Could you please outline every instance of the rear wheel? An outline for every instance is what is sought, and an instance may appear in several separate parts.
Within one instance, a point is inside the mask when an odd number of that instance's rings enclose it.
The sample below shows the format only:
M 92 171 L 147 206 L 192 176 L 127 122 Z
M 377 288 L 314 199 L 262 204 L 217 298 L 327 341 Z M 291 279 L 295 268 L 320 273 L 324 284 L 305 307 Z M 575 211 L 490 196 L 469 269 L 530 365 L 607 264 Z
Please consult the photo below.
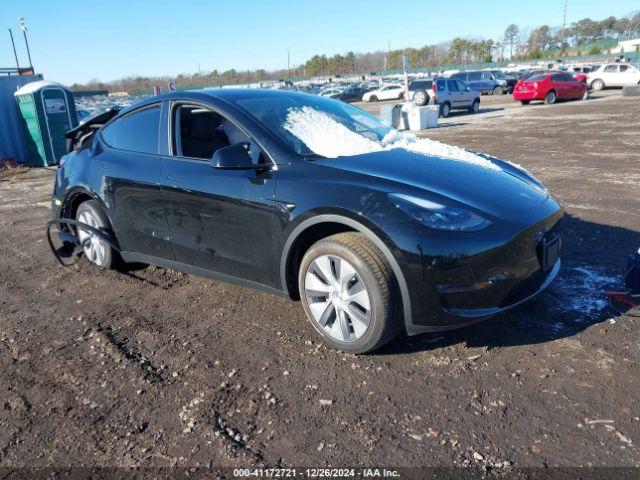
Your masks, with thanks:
M 582 100 L 587 100 L 589 97 L 589 91 L 587 90 L 585 90 L 581 97 Z
M 377 96 L 373 95 L 369 98 L 370 103 L 371 102 L 377 102 L 378 100 Z
M 544 102 L 546 104 L 552 104 L 556 103 L 557 99 L 557 95 L 555 91 L 551 90 L 553 91 L 549 91 L 546 96 Z
M 425 91 L 423 90 L 417 90 L 414 94 L 414 98 L 413 98 L 415 105 L 419 106 L 423 106 L 427 104 L 429 98 Z
M 522 100 L 519 102 L 523 105 L 528 105 L 530 104 L 530 100 Z
M 492 94 L 495 95 L 503 95 L 504 91 L 502 87 L 501 86 L 497 86 L 493 89 Z
M 336 348 L 352 353 L 364 353 L 375 349 L 390 341 L 397 334 L 399 323 L 396 301 L 396 282 L 390 267 L 383 254 L 362 233 L 348 232 L 331 236 L 319 241 L 308 250 L 302 259 L 298 280 L 303 306 L 310 321 L 326 342 Z
M 600 91 L 600 90 L 604 89 L 605 85 L 602 79 L 595 79 L 591 84 L 591 88 L 596 91 Z
M 96 235 L 77 226 L 77 237 L 84 254 L 89 261 L 100 267 L 109 269 L 115 267 L 119 258 L 118 254 L 103 240 Z M 76 213 L 76 220 L 111 235 L 111 231 L 107 217 L 102 211 L 98 203 L 93 200 L 88 200 L 80 205 Z
M 446 102 L 441 106 L 440 110 L 440 114 L 443 118 L 447 118 L 449 116 L 451 108 L 449 103 L 447 102 Z
M 475 99 L 472 104 L 470 108 L 469 107 L 469 112 L 474 114 L 479 112 L 480 99 Z

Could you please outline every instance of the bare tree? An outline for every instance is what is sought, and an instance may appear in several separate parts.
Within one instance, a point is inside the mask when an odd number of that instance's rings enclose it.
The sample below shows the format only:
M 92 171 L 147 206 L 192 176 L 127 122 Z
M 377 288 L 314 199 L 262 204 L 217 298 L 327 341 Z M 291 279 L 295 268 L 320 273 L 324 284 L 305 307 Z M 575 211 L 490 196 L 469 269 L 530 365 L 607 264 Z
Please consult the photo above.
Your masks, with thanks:
M 510 46 L 510 58 L 513 58 L 513 48 L 516 42 L 518 36 L 519 30 L 518 26 L 514 24 L 510 24 L 506 29 L 504 35 L 504 43 Z

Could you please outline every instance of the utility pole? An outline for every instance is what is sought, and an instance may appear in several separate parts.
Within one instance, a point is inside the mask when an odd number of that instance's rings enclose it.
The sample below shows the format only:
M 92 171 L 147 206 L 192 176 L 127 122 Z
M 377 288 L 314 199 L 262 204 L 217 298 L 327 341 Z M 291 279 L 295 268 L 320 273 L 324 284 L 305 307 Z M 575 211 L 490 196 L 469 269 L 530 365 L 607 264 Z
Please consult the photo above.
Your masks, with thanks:
M 13 50 L 14 55 L 16 63 L 17 68 L 20 69 L 18 58 L 15 45 L 14 38 L 12 32 L 12 31 L 10 28 L 8 29 L 10 34 Z
M 34 70 L 30 54 L 29 46 L 26 33 L 27 29 L 24 18 L 20 18 L 20 27 L 23 32 L 24 39 L 28 56 L 29 64 L 31 70 Z M 35 71 L 32 72 L 35 73 Z
M 563 13 L 563 17 L 562 38 L 562 50 L 564 50 L 566 42 L 566 35 L 567 15 L 567 8 L 568 0 L 564 1 Z
M 291 78 L 290 63 L 290 52 L 291 51 L 287 50 L 287 64 L 288 76 L 288 80 L 292 79 Z

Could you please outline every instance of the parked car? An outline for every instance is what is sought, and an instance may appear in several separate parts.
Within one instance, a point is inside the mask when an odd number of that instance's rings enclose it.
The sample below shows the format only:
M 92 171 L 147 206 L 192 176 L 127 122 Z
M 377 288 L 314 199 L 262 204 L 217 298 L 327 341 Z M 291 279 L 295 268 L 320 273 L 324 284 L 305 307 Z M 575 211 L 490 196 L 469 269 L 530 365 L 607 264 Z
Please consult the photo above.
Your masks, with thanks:
M 511 94 L 513 91 L 518 80 L 518 77 L 510 74 L 506 74 L 506 73 L 500 70 L 489 70 L 494 76 L 497 80 L 505 82 L 504 89 L 503 93 Z
M 324 97 L 333 98 L 339 94 L 344 90 L 344 88 L 338 87 L 330 87 L 323 90 L 319 93 L 319 95 Z
M 366 92 L 362 97 L 362 101 L 367 102 L 375 102 L 381 100 L 390 100 L 399 99 L 403 98 L 404 92 L 404 86 L 397 84 L 387 84 L 381 86 L 377 89 Z
M 332 98 L 348 103 L 361 101 L 364 94 L 371 90 L 370 89 L 359 87 L 351 87 L 343 90 L 337 94 L 331 97 Z
M 455 78 L 464 82 L 473 90 L 481 93 L 482 94 L 489 94 L 500 95 L 504 94 L 508 87 L 506 80 L 496 78 L 494 74 L 490 71 L 466 71 L 453 74 L 450 78 Z
M 472 89 L 459 79 L 453 78 L 437 78 L 433 84 L 432 94 L 434 98 L 434 102 L 440 106 L 440 116 L 447 118 L 452 110 L 465 109 L 472 113 L 478 113 L 480 104 L 480 93 Z
M 525 105 L 529 104 L 532 100 L 541 100 L 547 104 L 552 104 L 559 100 L 568 100 L 587 99 L 589 90 L 586 84 L 582 82 L 578 82 L 570 73 L 554 72 L 531 77 L 517 84 L 513 94 L 513 98 Z
M 601 90 L 608 87 L 621 87 L 633 85 L 640 85 L 640 70 L 631 65 L 623 63 L 611 63 L 601 65 L 595 70 L 587 74 L 587 81 L 590 87 L 594 90 Z
M 289 91 L 250 89 L 219 89 L 176 92 L 149 98 L 118 113 L 103 126 L 85 123 L 73 138 L 83 138 L 59 164 L 52 201 L 53 218 L 77 219 L 79 225 L 67 227 L 63 240 L 75 235 L 87 260 L 105 269 L 127 262 L 141 262 L 255 287 L 300 300 L 312 325 L 328 344 L 351 353 L 367 352 L 387 343 L 402 329 L 410 335 L 458 328 L 514 307 L 544 290 L 557 275 L 560 265 L 560 221 L 564 212 L 544 186 L 528 172 L 504 160 L 467 152 L 453 159 L 393 146 L 392 130 L 366 111 L 332 99 Z M 347 156 L 322 157 L 307 144 L 309 128 L 318 114 L 379 149 Z M 293 114 L 306 115 L 297 131 Z
M 413 101 L 416 105 L 421 106 L 428 104 L 431 98 L 431 94 L 433 87 L 433 79 L 417 79 L 409 82 L 409 99 L 407 100 Z
M 577 81 L 585 83 L 587 82 L 587 74 L 593 70 L 594 66 L 588 65 L 590 66 L 573 66 L 568 68 L 568 70 L 573 76 Z

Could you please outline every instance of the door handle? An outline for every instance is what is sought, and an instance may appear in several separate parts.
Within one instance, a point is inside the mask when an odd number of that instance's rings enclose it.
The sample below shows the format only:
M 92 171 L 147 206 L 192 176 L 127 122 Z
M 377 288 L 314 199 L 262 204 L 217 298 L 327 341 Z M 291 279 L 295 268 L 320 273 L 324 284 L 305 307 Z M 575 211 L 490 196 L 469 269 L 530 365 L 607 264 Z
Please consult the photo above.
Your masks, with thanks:
M 167 180 L 177 182 L 182 182 L 183 180 L 179 178 L 167 175 Z

